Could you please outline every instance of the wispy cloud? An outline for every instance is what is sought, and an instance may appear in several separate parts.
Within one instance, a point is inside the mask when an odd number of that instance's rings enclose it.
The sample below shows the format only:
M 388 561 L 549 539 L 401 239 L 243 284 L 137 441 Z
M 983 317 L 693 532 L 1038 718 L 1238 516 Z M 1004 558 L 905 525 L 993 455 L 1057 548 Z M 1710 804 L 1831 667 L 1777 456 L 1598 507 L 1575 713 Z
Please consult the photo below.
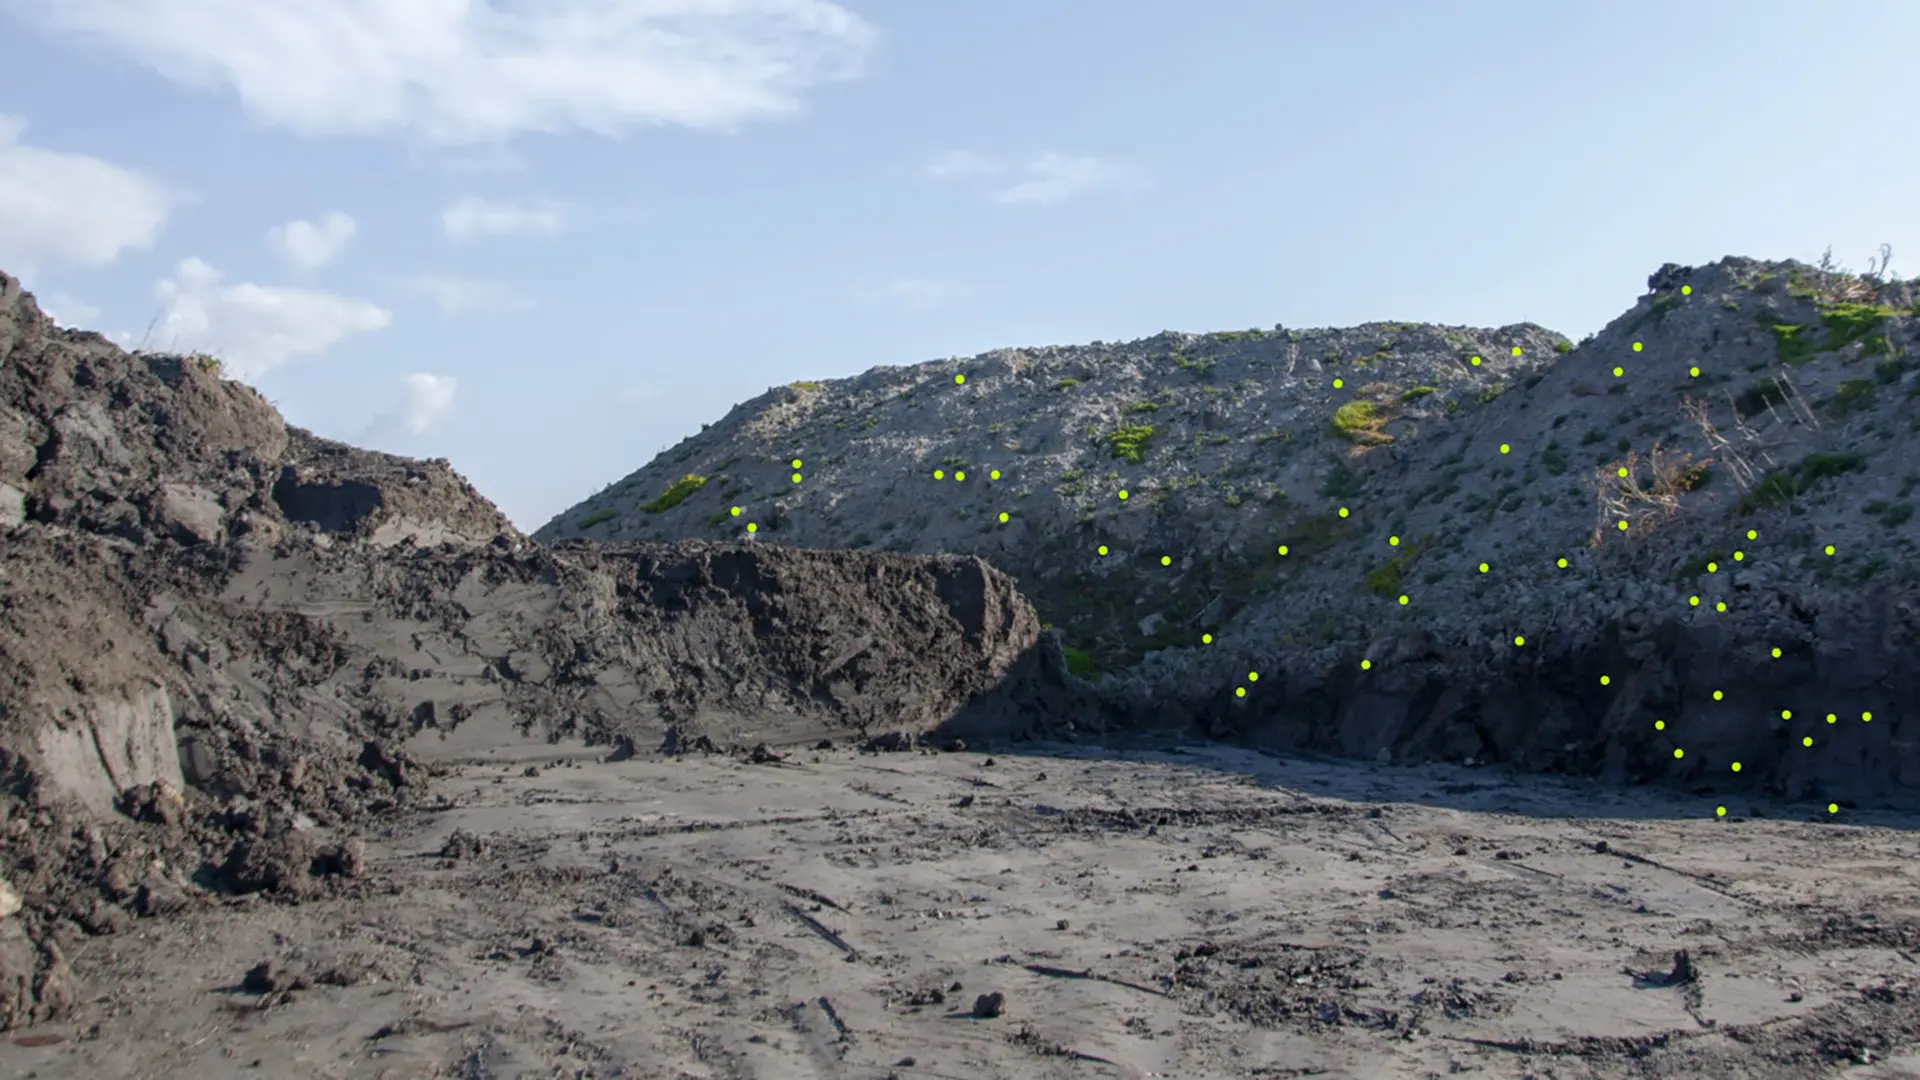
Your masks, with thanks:
M 949 281 L 926 279 L 899 279 L 876 288 L 863 290 L 863 296 L 867 299 L 891 304 L 909 311 L 920 312 L 927 311 L 970 296 L 972 291 L 965 285 Z
M 1006 166 L 983 156 L 969 151 L 958 150 L 943 153 L 930 161 L 925 168 L 925 173 L 928 177 L 939 180 L 995 175 L 1005 171 Z
M 457 0 L 10 0 L 8 7 L 47 28 L 103 44 L 164 76 L 199 90 L 232 91 L 252 117 L 310 135 L 404 133 L 435 144 L 483 143 L 523 133 L 583 130 L 606 135 L 649 123 L 711 128 L 798 111 L 802 93 L 820 84 L 856 76 L 878 39 L 872 26 L 830 0 L 558 0 L 513 4 Z
M 58 324 L 71 328 L 86 328 L 101 315 L 101 308 L 86 303 L 65 292 L 57 292 L 39 299 L 41 311 Z
M 313 290 L 274 287 L 248 283 L 222 285 L 219 271 L 196 257 L 181 261 L 172 277 L 162 281 L 156 290 L 165 306 L 151 346 L 175 351 L 200 350 L 219 356 L 232 376 L 252 380 L 298 356 L 317 354 L 352 335 L 384 328 L 392 321 L 391 313 L 366 301 Z
M 1096 157 L 1044 152 L 1019 163 L 1001 161 L 968 151 L 950 151 L 937 156 L 925 166 L 925 176 L 940 181 L 998 179 L 1004 184 L 993 192 L 994 201 L 1007 204 L 1047 204 L 1061 202 L 1091 190 L 1138 184 L 1145 178 L 1135 169 Z
M 267 238 L 270 245 L 289 261 L 302 268 L 313 269 L 331 262 L 354 237 L 357 227 L 353 218 L 342 212 L 331 212 L 318 221 L 295 220 L 269 230 Z
M 551 202 L 525 203 L 496 202 L 468 196 L 442 210 L 441 223 L 446 235 L 459 241 L 487 236 L 520 235 L 548 236 L 557 235 L 566 227 L 567 217 L 563 208 Z
M 450 316 L 476 311 L 507 312 L 525 311 L 534 306 L 531 298 L 504 283 L 483 280 L 427 275 L 418 275 L 403 279 L 398 283 L 403 291 L 412 296 L 430 301 L 443 315 Z
M 141 173 L 94 157 L 42 149 L 19 141 L 28 124 L 19 117 L 0 114 L 0 265 L 16 275 L 29 276 L 45 263 L 97 266 L 112 262 L 128 249 L 145 249 L 152 245 L 171 212 L 174 200 L 166 189 Z
M 427 373 L 414 373 L 403 376 L 401 400 L 394 408 L 376 417 L 365 429 L 362 437 L 371 442 L 389 442 L 398 437 L 424 435 L 442 426 L 455 415 L 457 382 L 454 377 Z
M 1118 185 L 1134 179 L 1133 171 L 1095 157 L 1065 155 L 1049 153 L 1034 158 L 1024 166 L 1025 179 L 997 192 L 994 198 L 1001 203 L 1028 203 L 1047 204 L 1060 202 L 1090 190 Z

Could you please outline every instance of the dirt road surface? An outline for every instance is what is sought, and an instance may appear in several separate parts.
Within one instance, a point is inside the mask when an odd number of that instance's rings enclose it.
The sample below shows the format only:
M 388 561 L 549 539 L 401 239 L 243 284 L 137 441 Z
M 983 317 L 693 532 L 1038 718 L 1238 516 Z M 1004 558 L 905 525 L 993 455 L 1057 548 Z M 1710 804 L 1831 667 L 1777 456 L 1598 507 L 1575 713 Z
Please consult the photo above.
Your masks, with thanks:
M 468 764 L 438 786 L 439 803 L 412 814 L 366 848 L 366 868 L 343 893 L 293 904 L 257 896 L 87 943 L 70 961 L 88 995 L 71 1020 L 0 1043 L 0 1075 L 15 1077 L 651 1078 L 1550 1077 L 1920 1078 L 1920 848 L 1914 820 L 1813 807 L 1716 806 L 1669 796 L 1448 766 L 1407 769 L 1265 755 L 1215 746 L 1165 744 L 1116 750 L 1050 744 L 1011 753 L 868 753 L 847 746 L 772 754 Z

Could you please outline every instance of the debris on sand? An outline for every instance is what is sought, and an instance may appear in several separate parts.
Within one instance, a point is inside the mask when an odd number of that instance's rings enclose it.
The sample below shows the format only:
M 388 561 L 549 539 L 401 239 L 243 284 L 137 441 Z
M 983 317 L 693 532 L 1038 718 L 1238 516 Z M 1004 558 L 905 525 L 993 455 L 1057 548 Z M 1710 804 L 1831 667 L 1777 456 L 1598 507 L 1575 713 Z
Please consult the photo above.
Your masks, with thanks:
M 1006 1002 L 1004 992 L 994 991 L 976 996 L 970 1014 L 977 1019 L 994 1019 L 1003 1015 Z

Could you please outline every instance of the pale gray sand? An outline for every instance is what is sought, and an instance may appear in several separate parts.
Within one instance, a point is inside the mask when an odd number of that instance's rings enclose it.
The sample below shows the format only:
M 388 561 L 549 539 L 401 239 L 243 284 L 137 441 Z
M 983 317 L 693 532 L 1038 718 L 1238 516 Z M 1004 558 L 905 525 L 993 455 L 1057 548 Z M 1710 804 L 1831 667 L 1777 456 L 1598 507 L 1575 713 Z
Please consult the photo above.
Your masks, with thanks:
M 657 1077 L 680 1078 L 1296 1077 L 1920 1077 L 1915 945 L 1920 945 L 1920 846 L 1910 820 L 1856 820 L 1713 819 L 1713 806 L 1637 790 L 1595 789 L 1458 768 L 1394 769 L 1270 757 L 1218 747 L 1117 756 L 1062 746 L 1041 754 L 795 752 L 776 765 L 718 757 L 552 766 L 531 777 L 520 764 L 472 766 L 440 786 L 453 808 L 418 815 L 372 846 L 369 896 L 284 906 L 261 900 L 95 941 L 73 962 L 94 1000 L 51 1046 L 0 1045 L 0 1075 L 51 1077 Z M 308 974 L 317 985 L 263 996 L 237 987 L 262 959 Z M 1684 987 L 1637 985 L 1633 972 L 1666 972 L 1685 948 L 1699 975 Z M 437 855 L 457 831 L 486 839 L 487 853 L 447 863 Z M 971 1017 L 977 995 L 1005 994 L 1002 1016 Z

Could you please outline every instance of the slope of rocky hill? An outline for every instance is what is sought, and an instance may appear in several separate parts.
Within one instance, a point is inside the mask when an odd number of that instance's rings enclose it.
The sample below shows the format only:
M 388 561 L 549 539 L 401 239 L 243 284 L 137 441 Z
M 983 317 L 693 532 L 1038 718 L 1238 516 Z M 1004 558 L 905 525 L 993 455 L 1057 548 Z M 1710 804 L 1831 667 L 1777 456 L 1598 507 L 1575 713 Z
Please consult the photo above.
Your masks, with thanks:
M 1037 617 L 1009 580 L 976 557 L 807 552 L 722 544 L 533 546 L 443 461 L 421 462 L 351 448 L 288 426 L 255 390 L 222 378 L 212 358 L 125 353 L 98 335 L 54 327 L 14 279 L 0 276 L 0 838 L 0 1029 L 54 1017 L 76 1000 L 65 959 L 84 939 L 244 893 L 290 896 L 357 886 L 357 838 L 388 812 L 420 803 L 445 763 L 710 747 L 736 750 L 902 727 L 1004 735 L 1045 701 L 1066 716 L 1074 694 L 1057 645 L 1047 652 Z
M 1918 689 L 1913 499 L 1920 482 L 1916 285 L 1792 263 L 1729 258 L 1706 267 L 1663 266 L 1635 306 L 1580 344 L 1530 324 L 1494 330 L 1418 325 L 1161 335 L 1132 343 L 1010 350 L 773 389 L 546 525 L 534 539 L 731 537 L 792 546 L 976 553 L 1016 576 L 1044 619 L 1065 631 L 1072 666 L 1101 685 L 1112 722 L 1195 727 L 1214 735 L 1399 762 L 1441 759 L 1813 796 L 1840 806 L 1920 790 L 1920 722 L 1907 707 Z

